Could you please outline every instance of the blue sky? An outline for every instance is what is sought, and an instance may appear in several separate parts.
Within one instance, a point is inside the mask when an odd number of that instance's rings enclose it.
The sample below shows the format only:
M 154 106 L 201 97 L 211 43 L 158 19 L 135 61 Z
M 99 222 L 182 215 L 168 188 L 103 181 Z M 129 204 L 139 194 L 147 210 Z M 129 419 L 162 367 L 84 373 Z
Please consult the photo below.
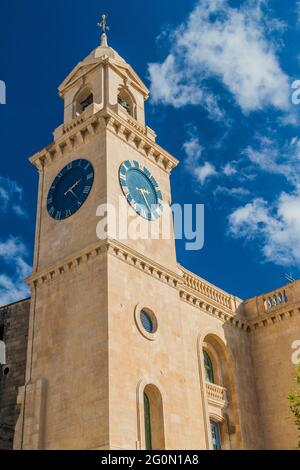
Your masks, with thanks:
M 25 297 L 28 293 L 22 279 L 30 273 L 34 237 L 37 185 L 37 175 L 27 158 L 51 141 L 54 128 L 61 124 L 63 117 L 63 104 L 57 93 L 57 87 L 79 61 L 99 44 L 99 31 L 96 26 L 102 12 L 108 12 L 110 25 L 109 42 L 135 69 L 151 90 L 151 98 L 147 104 L 147 124 L 157 132 L 159 143 L 180 160 L 180 165 L 172 174 L 173 202 L 205 204 L 205 247 L 199 252 L 186 252 L 184 242 L 177 242 L 178 261 L 186 267 L 222 288 L 243 298 L 266 292 L 284 284 L 286 272 L 299 278 L 300 246 L 300 157 L 299 106 L 292 104 L 292 83 L 300 77 L 300 2 L 273 0 L 228 1 L 224 0 L 144 1 L 130 0 L 126 2 L 90 0 L 88 4 L 78 0 L 28 0 L 3 0 L 1 4 L 0 27 L 0 79 L 7 83 L 7 105 L 0 105 L 1 170 L 0 175 L 0 304 Z

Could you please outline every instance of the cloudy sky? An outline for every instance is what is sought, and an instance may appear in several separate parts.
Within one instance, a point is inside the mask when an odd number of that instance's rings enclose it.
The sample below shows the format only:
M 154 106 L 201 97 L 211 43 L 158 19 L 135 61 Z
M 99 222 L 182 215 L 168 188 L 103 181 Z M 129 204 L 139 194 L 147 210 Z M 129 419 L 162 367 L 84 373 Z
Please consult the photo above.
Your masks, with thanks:
M 53 129 L 62 123 L 63 105 L 57 94 L 57 87 L 74 66 L 98 45 L 99 33 L 95 24 L 103 11 L 109 13 L 110 43 L 135 69 L 151 90 L 151 98 L 147 104 L 147 124 L 158 133 L 158 142 L 180 160 L 180 166 L 172 174 L 173 202 L 205 204 L 205 246 L 200 252 L 185 252 L 183 240 L 177 243 L 178 261 L 189 269 L 226 290 L 245 298 L 271 290 L 286 283 L 285 275 L 290 274 L 296 279 L 300 274 L 300 135 L 299 129 L 300 73 L 300 2 L 276 0 L 164 0 L 142 1 L 130 0 L 126 2 L 90 0 L 87 4 L 79 0 L 12 0 L 4 0 L 1 5 L 0 26 L 0 80 L 5 80 L 7 88 L 7 105 L 0 105 L 1 172 L 0 178 L 0 305 L 29 295 L 23 279 L 31 270 L 36 206 L 37 175 L 26 159 L 51 141 Z

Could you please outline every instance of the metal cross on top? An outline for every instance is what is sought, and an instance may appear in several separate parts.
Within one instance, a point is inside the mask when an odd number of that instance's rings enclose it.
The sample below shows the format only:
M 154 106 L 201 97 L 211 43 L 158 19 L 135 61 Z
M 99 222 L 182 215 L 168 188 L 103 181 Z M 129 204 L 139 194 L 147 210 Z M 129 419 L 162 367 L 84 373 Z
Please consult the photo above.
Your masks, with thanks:
M 104 14 L 102 15 L 102 19 L 101 23 L 97 23 L 97 26 L 102 29 L 102 31 L 105 35 L 107 30 L 108 32 L 110 28 L 109 27 L 107 24 L 107 16 L 109 16 Z

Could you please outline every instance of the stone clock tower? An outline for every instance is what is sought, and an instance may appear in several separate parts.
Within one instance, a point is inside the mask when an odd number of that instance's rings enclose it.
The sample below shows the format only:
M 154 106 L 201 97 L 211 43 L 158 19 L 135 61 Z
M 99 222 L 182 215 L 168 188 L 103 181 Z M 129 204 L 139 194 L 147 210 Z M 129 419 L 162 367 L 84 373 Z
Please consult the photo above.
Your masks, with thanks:
M 29 159 L 39 172 L 39 187 L 33 275 L 28 279 L 32 292 L 26 377 L 26 385 L 19 390 L 19 402 L 22 410 L 18 421 L 14 445 L 16 449 L 82 449 L 137 448 L 145 447 L 145 437 L 137 429 L 136 394 L 139 381 L 145 378 L 145 363 L 149 361 L 154 365 L 159 343 L 152 350 L 153 358 L 148 348 L 153 343 L 140 334 L 139 308 L 148 307 L 149 320 L 154 326 L 155 318 L 150 319 L 150 311 L 160 309 L 165 301 L 162 289 L 169 288 L 168 303 L 172 302 L 179 276 L 176 260 L 174 240 L 132 240 L 128 237 L 99 240 L 96 233 L 97 222 L 97 206 L 109 203 L 118 209 L 120 198 L 132 202 L 124 175 L 131 165 L 140 167 L 142 180 L 135 183 L 135 176 L 131 181 L 132 191 L 139 190 L 141 198 L 149 197 L 150 191 L 143 185 L 147 179 L 160 203 L 171 203 L 169 173 L 177 164 L 177 160 L 156 144 L 156 134 L 145 124 L 144 102 L 148 97 L 148 90 L 132 68 L 108 45 L 105 32 L 100 45 L 72 71 L 59 88 L 59 92 L 64 101 L 64 123 L 54 131 L 54 142 Z M 145 212 L 139 215 L 149 225 L 154 222 Z M 160 366 L 155 367 L 159 374 Z
M 0 309 L 0 340 L 7 353 L 0 383 L 0 441 L 8 446 L 14 434 L 14 449 L 113 449 L 117 450 L 198 449 L 263 449 L 296 448 L 297 434 L 287 399 L 293 383 L 294 365 L 290 359 L 291 349 L 298 346 L 300 300 L 300 281 L 263 295 L 244 301 L 222 290 L 177 264 L 172 222 L 168 207 L 171 201 L 170 172 L 179 162 L 156 143 L 156 134 L 145 124 L 144 103 L 148 96 L 148 90 L 131 67 L 109 46 L 104 32 L 100 46 L 75 67 L 59 88 L 64 104 L 64 123 L 54 131 L 54 141 L 30 159 L 39 172 L 39 187 L 33 273 L 28 279 L 32 294 L 31 299 Z M 129 228 L 132 221 L 149 229 L 156 228 L 150 237 L 135 238 Z M 108 216 L 102 238 L 98 230 L 106 210 L 115 209 L 116 220 Z M 124 208 L 130 212 L 127 226 L 118 229 L 125 216 Z M 167 222 L 171 236 L 162 233 L 162 221 Z M 101 24 L 105 32 L 105 16 Z M 14 392 L 18 388 L 17 405 Z

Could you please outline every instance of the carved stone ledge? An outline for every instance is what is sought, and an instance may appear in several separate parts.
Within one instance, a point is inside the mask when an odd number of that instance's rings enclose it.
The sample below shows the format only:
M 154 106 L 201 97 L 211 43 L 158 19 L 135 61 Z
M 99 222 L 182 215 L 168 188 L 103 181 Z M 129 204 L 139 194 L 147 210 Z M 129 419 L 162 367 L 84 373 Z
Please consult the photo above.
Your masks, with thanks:
M 66 258 L 44 270 L 33 274 L 25 280 L 32 287 L 39 287 L 56 279 L 57 277 L 62 276 L 75 269 L 76 270 L 82 265 L 87 263 L 98 256 L 106 252 L 111 255 L 136 268 L 148 275 L 161 281 L 176 289 L 181 284 L 182 280 L 178 274 L 163 268 L 142 255 L 131 250 L 115 240 L 102 240 L 77 253 Z
M 69 152 L 74 150 L 78 146 L 86 142 L 102 129 L 105 128 L 127 142 L 145 157 L 160 168 L 168 173 L 177 166 L 178 162 L 175 158 L 159 146 L 158 146 L 153 138 L 154 133 L 152 132 L 150 137 L 150 130 L 139 125 L 132 120 L 127 121 L 116 114 L 110 108 L 105 108 L 88 118 L 80 117 L 76 118 L 67 126 L 63 126 L 62 135 L 47 147 L 34 155 L 30 159 L 31 163 L 38 168 L 50 165 L 56 159 L 61 159 Z M 48 156 L 53 154 L 53 158 Z
M 292 318 L 296 315 L 300 313 L 300 307 L 294 307 L 296 308 L 284 311 L 277 311 L 279 312 L 274 311 L 272 312 L 272 316 L 270 316 L 270 313 L 261 318 L 257 318 L 251 322 L 249 322 L 245 326 L 245 328 L 249 327 L 251 331 L 257 330 L 259 328 L 271 326 L 279 322 L 281 322 Z
M 216 318 L 220 320 L 224 323 L 225 322 L 229 322 L 235 327 L 245 330 L 245 326 L 249 326 L 247 324 L 240 321 L 232 312 L 227 311 L 222 311 L 219 306 L 217 306 L 210 302 L 202 299 L 181 286 L 180 285 L 180 290 L 179 295 L 180 299 L 203 311 Z

